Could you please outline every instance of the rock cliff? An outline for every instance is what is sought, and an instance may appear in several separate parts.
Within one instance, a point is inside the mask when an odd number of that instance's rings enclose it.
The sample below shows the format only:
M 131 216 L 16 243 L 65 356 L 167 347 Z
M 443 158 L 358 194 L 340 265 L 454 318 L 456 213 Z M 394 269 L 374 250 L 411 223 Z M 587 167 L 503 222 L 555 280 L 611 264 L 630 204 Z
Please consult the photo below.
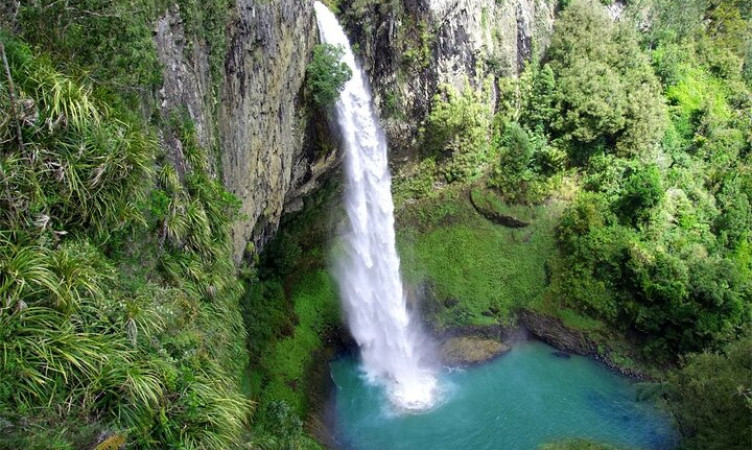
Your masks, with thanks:
M 307 62 L 317 38 L 312 1 L 290 0 L 235 0 L 225 28 L 226 48 L 194 41 L 186 33 L 179 8 L 173 5 L 157 21 L 154 37 L 165 80 L 159 99 L 163 112 L 184 109 L 194 121 L 200 143 L 216 152 L 215 173 L 242 202 L 241 219 L 236 223 L 233 234 L 236 260 L 241 259 L 249 241 L 258 249 L 273 234 L 284 211 L 299 209 L 302 197 L 315 188 L 319 177 L 338 164 L 336 152 L 312 148 L 312 130 L 325 135 L 326 126 L 311 126 L 302 95 Z M 554 19 L 556 0 L 349 0 L 340 4 L 340 17 L 344 20 L 373 85 L 376 106 L 382 118 L 396 159 L 416 153 L 418 132 L 439 86 L 446 83 L 462 89 L 467 82 L 476 87 L 485 79 L 518 74 L 527 59 L 547 45 Z M 221 89 L 212 76 L 210 54 L 222 50 Z M 171 151 L 176 159 L 180 157 L 179 147 Z
M 185 110 L 195 123 L 198 138 L 202 145 L 217 152 L 215 172 L 229 190 L 241 199 L 240 220 L 236 222 L 233 234 L 236 261 L 240 259 L 249 240 L 259 247 L 274 233 L 285 205 L 294 209 L 301 202 L 300 198 L 314 188 L 318 177 L 336 164 L 336 155 L 312 151 L 304 145 L 307 116 L 302 96 L 306 65 L 317 36 L 311 1 L 283 0 L 271 2 L 252 0 L 237 0 L 228 17 L 225 32 L 227 44 L 225 49 L 192 40 L 186 33 L 179 8 L 172 6 L 157 22 L 154 37 L 159 58 L 163 66 L 163 87 L 160 92 L 160 106 L 164 114 L 176 110 Z M 213 85 L 209 56 L 212 51 L 222 51 L 224 64 L 220 68 L 221 87 Z M 172 157 L 179 158 L 181 149 L 171 148 Z M 175 147 L 167 140 L 166 145 Z
M 365 68 L 370 76 L 376 104 L 383 118 L 392 149 L 397 158 L 412 156 L 419 144 L 417 139 L 419 126 L 430 110 L 432 100 L 440 85 L 449 84 L 461 91 L 467 81 L 471 86 L 479 87 L 488 76 L 496 80 L 500 77 L 517 75 L 534 53 L 538 54 L 547 46 L 553 27 L 557 0 L 412 0 L 375 3 L 353 0 L 342 6 L 341 14 L 359 48 Z

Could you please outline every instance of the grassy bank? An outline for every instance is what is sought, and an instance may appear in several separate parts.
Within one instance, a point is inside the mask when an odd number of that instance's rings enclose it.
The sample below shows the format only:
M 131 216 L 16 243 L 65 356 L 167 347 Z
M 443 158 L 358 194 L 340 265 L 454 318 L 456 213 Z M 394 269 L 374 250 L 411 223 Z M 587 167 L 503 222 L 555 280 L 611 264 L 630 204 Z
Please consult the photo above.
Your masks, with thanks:
M 514 213 L 529 220 L 530 225 L 520 228 L 510 228 L 493 223 L 480 214 L 469 201 L 469 189 L 465 185 L 444 189 L 437 197 L 425 198 L 403 207 L 398 214 L 398 246 L 402 261 L 402 271 L 408 284 L 429 286 L 433 297 L 427 300 L 427 310 L 437 329 L 460 325 L 484 325 L 509 321 L 514 310 L 541 302 L 548 283 L 547 260 L 555 251 L 554 229 L 564 204 L 556 199 L 545 205 L 515 207 Z

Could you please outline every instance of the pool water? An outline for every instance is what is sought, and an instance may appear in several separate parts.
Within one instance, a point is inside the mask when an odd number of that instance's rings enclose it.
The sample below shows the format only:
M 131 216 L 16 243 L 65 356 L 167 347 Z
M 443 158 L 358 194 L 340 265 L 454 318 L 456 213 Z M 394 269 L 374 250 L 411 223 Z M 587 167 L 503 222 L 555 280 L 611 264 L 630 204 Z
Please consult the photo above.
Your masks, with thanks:
M 446 369 L 440 376 L 443 393 L 441 403 L 430 411 L 419 414 L 404 414 L 394 410 L 386 398 L 383 387 L 367 382 L 355 357 L 341 358 L 331 363 L 331 374 L 336 387 L 333 404 L 334 434 L 340 448 L 361 450 L 422 449 L 438 450 L 489 449 L 499 450 L 535 449 L 542 444 L 569 438 L 584 438 L 629 448 L 662 450 L 675 448 L 676 436 L 669 417 L 652 402 L 637 402 L 634 384 L 594 361 L 580 356 L 560 357 L 553 348 L 539 342 L 529 341 L 517 344 L 505 355 L 488 363 L 464 369 Z

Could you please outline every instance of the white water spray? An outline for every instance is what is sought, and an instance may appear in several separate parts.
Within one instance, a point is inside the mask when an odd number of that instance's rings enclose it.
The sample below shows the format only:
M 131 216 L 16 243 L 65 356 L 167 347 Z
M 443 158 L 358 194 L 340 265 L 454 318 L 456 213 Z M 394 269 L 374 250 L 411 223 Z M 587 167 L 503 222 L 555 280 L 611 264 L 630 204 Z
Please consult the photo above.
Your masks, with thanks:
M 337 276 L 350 330 L 359 345 L 365 371 L 372 379 L 384 381 L 391 401 L 400 409 L 419 410 L 430 408 L 436 402 L 437 386 L 435 374 L 427 360 L 425 339 L 409 315 L 399 271 L 399 258 L 396 251 L 391 180 L 387 163 L 387 147 L 385 137 L 371 106 L 371 96 L 364 73 L 356 63 L 347 38 L 333 13 L 318 1 L 314 3 L 320 35 L 323 42 L 342 47 L 344 51 L 343 60 L 352 70 L 352 77 L 346 84 L 336 105 L 337 119 L 346 149 L 345 164 L 346 181 L 345 202 L 351 228 L 345 239 L 345 251 L 338 264 Z

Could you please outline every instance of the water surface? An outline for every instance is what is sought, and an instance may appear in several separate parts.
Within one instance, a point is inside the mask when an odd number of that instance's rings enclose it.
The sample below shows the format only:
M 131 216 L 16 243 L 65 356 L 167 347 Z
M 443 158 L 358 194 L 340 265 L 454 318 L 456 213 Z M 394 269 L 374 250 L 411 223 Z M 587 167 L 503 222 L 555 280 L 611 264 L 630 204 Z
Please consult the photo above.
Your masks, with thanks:
M 587 438 L 630 448 L 663 450 L 674 448 L 675 435 L 668 416 L 650 402 L 635 402 L 635 386 L 594 361 L 578 356 L 563 358 L 554 355 L 554 349 L 542 343 L 529 341 L 515 345 L 509 353 L 489 363 L 466 369 L 444 371 L 440 381 L 444 389 L 443 404 L 429 412 L 421 414 L 399 414 L 389 403 L 382 387 L 367 382 L 355 358 L 349 357 L 334 361 L 331 365 L 331 372 L 336 388 L 334 403 L 335 433 L 342 448 L 364 450 L 417 449 L 448 450 L 479 449 L 535 449 L 541 444 L 564 438 Z

